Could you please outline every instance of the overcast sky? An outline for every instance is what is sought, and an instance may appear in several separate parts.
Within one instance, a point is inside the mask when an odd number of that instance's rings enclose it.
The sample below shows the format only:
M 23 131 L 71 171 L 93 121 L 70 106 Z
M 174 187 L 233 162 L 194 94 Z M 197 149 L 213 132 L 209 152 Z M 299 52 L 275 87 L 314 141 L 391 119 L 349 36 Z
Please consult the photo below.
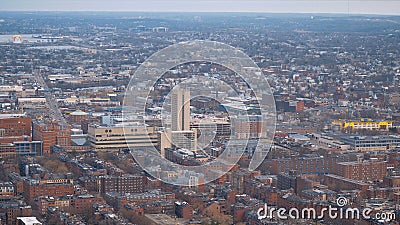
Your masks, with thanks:
M 247 0 L 153 0 L 0 0 L 0 10 L 23 11 L 42 11 L 40 10 L 49 11 L 140 11 L 179 12 L 262 12 L 285 13 L 331 13 L 372 14 L 385 14 L 400 15 L 400 0 Z

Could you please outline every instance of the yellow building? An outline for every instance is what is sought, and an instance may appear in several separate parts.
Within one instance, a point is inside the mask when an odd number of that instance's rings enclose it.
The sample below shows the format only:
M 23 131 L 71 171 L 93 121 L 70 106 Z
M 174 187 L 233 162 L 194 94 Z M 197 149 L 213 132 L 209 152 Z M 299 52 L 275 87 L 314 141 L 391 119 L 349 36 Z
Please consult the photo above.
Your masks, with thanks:
M 360 121 L 335 121 L 334 120 L 333 125 L 339 125 L 341 129 L 358 129 L 377 130 L 388 130 L 393 127 L 393 122 L 391 121 L 375 121 L 371 119 L 360 119 Z

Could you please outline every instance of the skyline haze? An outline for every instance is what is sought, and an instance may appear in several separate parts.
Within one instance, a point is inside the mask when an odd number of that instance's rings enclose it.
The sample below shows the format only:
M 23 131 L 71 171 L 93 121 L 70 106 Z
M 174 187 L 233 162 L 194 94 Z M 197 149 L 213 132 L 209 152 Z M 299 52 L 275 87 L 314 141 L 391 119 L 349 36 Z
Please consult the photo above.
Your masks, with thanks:
M 244 1 L 238 0 L 230 1 L 228 5 L 226 0 L 200 0 L 196 1 L 174 0 L 163 1 L 157 0 L 142 1 L 132 0 L 115 0 L 111 2 L 107 0 L 87 0 L 83 1 L 75 0 L 59 0 L 55 1 L 49 0 L 39 0 L 35 1 L 23 0 L 17 0 L 13 1 L 3 1 L 0 5 L 0 11 L 114 11 L 151 12 L 244 12 L 287 13 L 328 13 L 351 14 L 371 14 L 394 15 L 400 15 L 400 1 L 394 0 L 369 0 L 365 1 L 355 0 L 268 0 L 258 0 Z

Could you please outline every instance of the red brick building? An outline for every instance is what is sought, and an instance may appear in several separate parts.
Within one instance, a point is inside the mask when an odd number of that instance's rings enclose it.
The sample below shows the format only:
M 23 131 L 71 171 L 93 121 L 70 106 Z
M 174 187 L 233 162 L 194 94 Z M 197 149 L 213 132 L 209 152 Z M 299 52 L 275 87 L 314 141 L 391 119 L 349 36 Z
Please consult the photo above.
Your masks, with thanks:
M 188 220 L 192 219 L 193 215 L 193 210 L 194 210 L 192 206 L 185 202 L 175 202 L 175 213 L 178 218 L 183 218 L 187 220 Z
M 63 209 L 69 207 L 71 203 L 71 199 L 70 198 L 56 197 L 51 197 L 45 196 L 47 197 L 39 197 L 37 205 L 38 211 L 43 215 L 45 215 L 47 213 L 47 209 L 51 207 Z
M 336 156 L 326 157 L 295 157 L 280 159 L 273 159 L 266 162 L 266 167 L 270 169 L 272 174 L 288 173 L 292 170 L 296 170 L 300 174 L 317 174 L 334 173 L 334 171 L 337 171 L 338 164 L 336 163 L 350 161 L 349 156 L 341 155 Z
M 143 208 L 132 203 L 129 203 L 124 205 L 125 209 L 126 209 L 131 213 L 137 216 L 144 216 L 145 213 Z
M 80 121 L 87 120 L 88 118 L 88 113 L 84 112 L 80 110 L 76 110 L 78 111 L 75 111 L 69 114 L 69 118 L 68 116 L 70 122 L 74 123 L 79 124 L 82 122 Z
M 0 199 L 8 199 L 13 198 L 15 194 L 15 190 L 14 185 L 10 182 L 3 182 L 1 183 L 0 184 Z
M 107 176 L 101 177 L 101 193 L 114 192 L 122 194 L 127 193 L 141 193 L 145 192 L 147 184 L 147 177 L 143 176 L 129 175 L 125 175 L 127 176 Z
M 364 182 L 350 179 L 335 175 L 331 174 L 328 174 L 324 176 L 324 184 L 328 186 L 330 190 L 336 191 L 349 190 L 359 190 L 362 192 L 361 193 L 365 194 L 370 185 Z
M 391 176 L 389 177 L 385 177 L 384 180 L 384 185 L 385 187 L 400 188 L 400 176 Z
M 43 155 L 47 155 L 51 153 L 51 147 L 57 145 L 64 147 L 67 147 L 71 145 L 71 133 L 69 125 L 64 127 L 53 121 L 48 123 L 44 123 L 34 122 L 33 125 L 33 140 L 42 141 L 43 141 Z
M 16 146 L 12 144 L 0 144 L 0 158 L 15 158 L 17 153 L 16 152 Z
M 0 137 L 0 144 L 8 144 L 16 142 L 26 141 L 30 141 L 32 140 L 31 136 L 10 136 L 8 137 Z
M 31 120 L 30 118 L 15 116 L 11 116 L 3 118 L 0 118 L 0 158 L 11 158 L 16 157 L 17 153 L 16 148 L 12 143 L 16 142 L 27 141 L 31 141 Z
M 91 208 L 93 203 L 96 202 L 104 202 L 104 199 L 100 197 L 98 197 L 91 195 L 78 195 L 71 200 L 71 206 L 78 210 L 82 210 L 86 209 Z
M 296 104 L 296 112 L 300 112 L 304 110 L 305 109 L 305 105 L 304 101 L 298 101 Z
M 22 117 L 11 117 L 9 118 L 0 118 L 0 137 L 4 137 L 23 136 L 31 136 L 31 120 L 30 118 Z
M 250 211 L 250 208 L 245 206 L 246 205 L 239 203 L 241 204 L 235 204 L 233 207 L 233 220 L 234 224 L 241 222 L 245 222 L 245 216 L 246 212 Z
M 32 216 L 32 206 L 22 205 L 18 202 L 11 201 L 7 201 L 5 202 L 0 202 L 0 223 L 3 225 L 12 225 L 16 224 L 16 218 L 19 217 L 25 217 Z
M 372 158 L 371 160 L 367 161 L 346 162 L 342 162 L 338 163 L 337 169 L 334 173 L 345 178 L 361 181 L 382 181 L 386 175 L 387 169 L 387 163 L 383 161 L 379 161 Z
M 23 195 L 24 197 L 28 202 L 32 203 L 36 197 L 45 196 L 55 196 L 53 197 L 68 195 L 73 195 L 74 193 L 74 188 L 73 181 L 69 179 L 63 179 L 41 180 L 37 180 L 28 179 L 24 180 L 24 191 Z
M 263 125 L 262 119 L 261 116 L 253 115 L 252 115 L 248 117 L 243 117 L 233 118 L 232 121 L 233 125 L 234 123 L 233 131 L 236 137 L 241 138 L 247 139 L 250 138 L 259 138 L 261 134 L 261 129 Z

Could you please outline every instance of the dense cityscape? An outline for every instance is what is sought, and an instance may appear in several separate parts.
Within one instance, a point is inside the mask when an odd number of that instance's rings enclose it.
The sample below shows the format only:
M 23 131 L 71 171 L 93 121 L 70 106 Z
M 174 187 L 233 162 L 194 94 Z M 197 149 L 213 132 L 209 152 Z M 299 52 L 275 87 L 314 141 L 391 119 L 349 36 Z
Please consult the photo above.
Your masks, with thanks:
M 400 16 L 312 14 L 222 13 L 33 12 L 0 12 L 0 224 L 66 224 L 182 225 L 219 224 L 223 225 L 304 224 L 400 224 Z M 134 117 L 125 115 L 127 91 L 139 95 L 149 90 L 129 90 L 128 85 L 138 68 L 155 53 L 171 45 L 196 40 L 203 40 L 224 43 L 245 53 L 256 63 L 269 83 L 274 101 L 270 106 L 276 111 L 273 138 L 264 150 L 269 153 L 255 170 L 248 169 L 266 126 L 252 90 L 239 72 L 213 62 L 189 62 L 169 69 L 154 85 L 145 101 L 146 116 Z M 178 172 L 155 164 L 145 171 L 136 152 L 154 148 L 168 161 L 185 166 L 203 165 L 223 156 L 231 139 L 244 144 L 245 149 L 236 164 L 209 183 L 205 178 L 215 167 L 203 173 Z M 369 208 L 369 214 L 350 218 L 348 209 L 364 211 Z M 267 212 L 267 206 L 286 210 L 283 217 L 278 210 L 265 217 L 259 215 Z M 328 209 L 332 207 L 343 210 L 343 215 L 333 217 Z M 217 86 L 212 82 L 201 79 L 223 80 L 223 84 Z M 183 178 L 190 180 L 186 185 L 174 185 Z M 293 216 L 291 209 L 298 209 L 301 215 Z M 184 82 L 196 76 L 198 83 Z M 210 91 L 210 98 L 197 94 Z

